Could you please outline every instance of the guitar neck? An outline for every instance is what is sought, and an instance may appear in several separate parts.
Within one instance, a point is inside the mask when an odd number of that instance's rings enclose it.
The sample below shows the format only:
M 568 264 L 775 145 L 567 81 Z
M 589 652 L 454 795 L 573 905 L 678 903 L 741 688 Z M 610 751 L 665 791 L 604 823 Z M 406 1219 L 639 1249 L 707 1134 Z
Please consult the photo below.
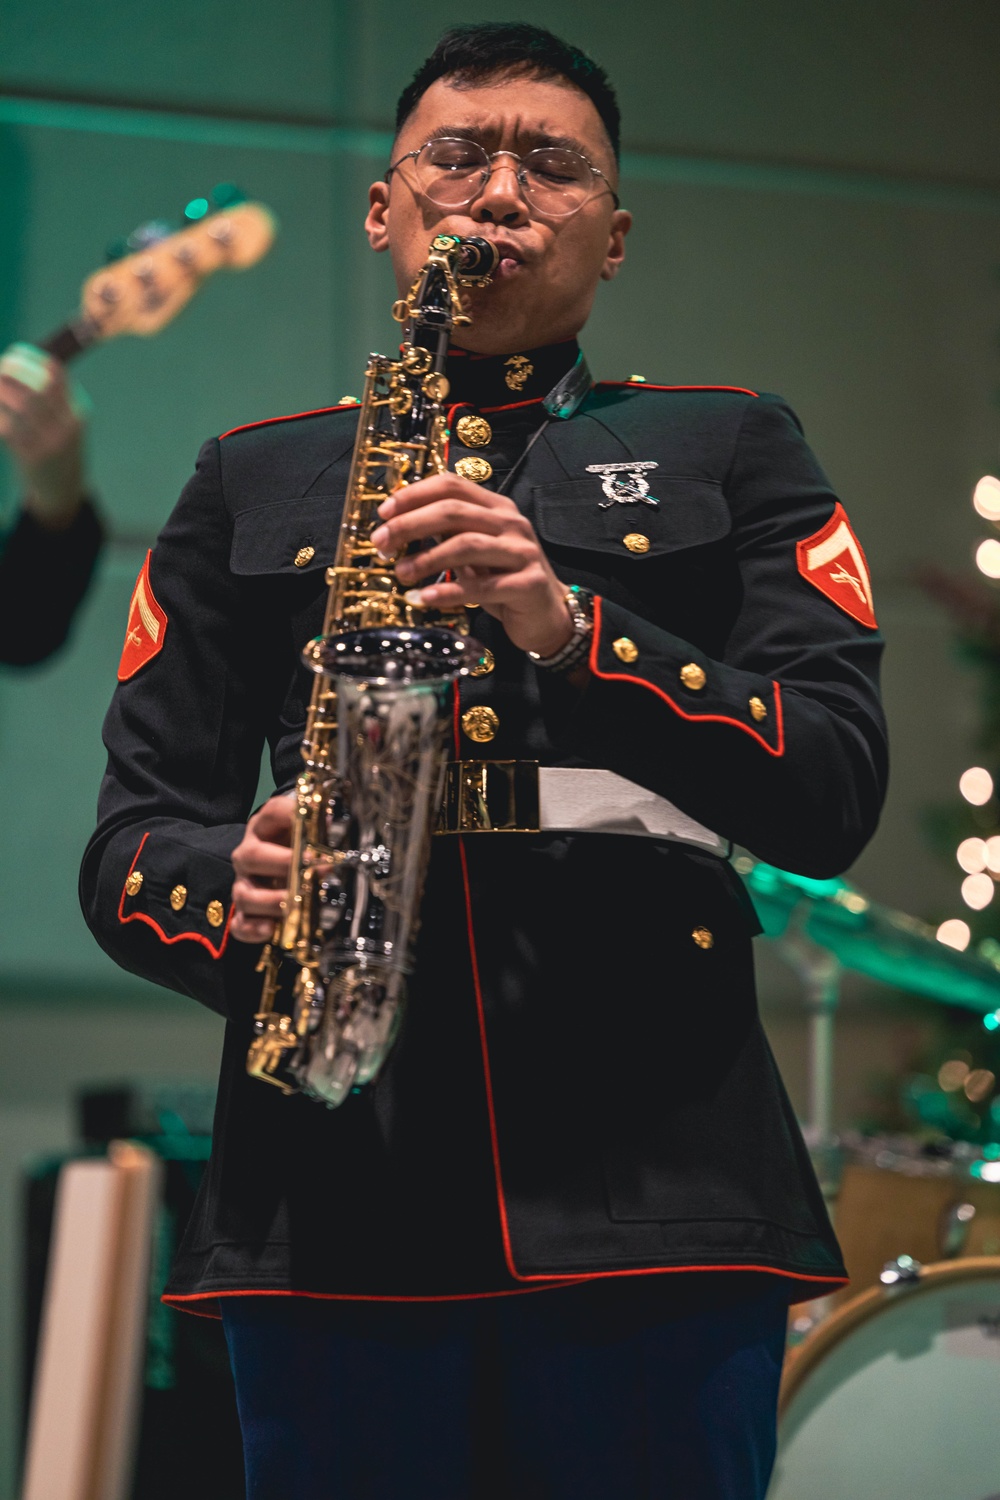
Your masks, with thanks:
M 42 341 L 39 347 L 45 352 L 65 365 L 99 341 L 99 336 L 94 322 L 82 315 L 65 323 Z

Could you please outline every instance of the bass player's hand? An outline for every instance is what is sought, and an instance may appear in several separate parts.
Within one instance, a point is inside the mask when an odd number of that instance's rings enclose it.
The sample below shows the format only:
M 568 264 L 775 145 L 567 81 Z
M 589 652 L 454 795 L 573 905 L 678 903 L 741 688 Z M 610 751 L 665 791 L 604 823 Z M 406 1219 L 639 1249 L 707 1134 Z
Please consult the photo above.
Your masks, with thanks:
M 84 500 L 84 397 L 71 389 L 62 365 L 39 349 L 23 343 L 12 345 L 0 356 L 0 437 L 17 465 L 24 490 L 24 508 L 43 526 L 57 531 L 71 524 Z

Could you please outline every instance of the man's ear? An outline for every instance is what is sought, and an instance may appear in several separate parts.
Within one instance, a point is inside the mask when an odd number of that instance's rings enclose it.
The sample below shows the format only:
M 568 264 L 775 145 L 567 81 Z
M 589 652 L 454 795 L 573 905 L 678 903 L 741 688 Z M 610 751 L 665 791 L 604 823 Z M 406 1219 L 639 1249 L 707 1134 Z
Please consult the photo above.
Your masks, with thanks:
M 369 198 L 370 208 L 365 220 L 365 230 L 371 248 L 378 253 L 389 248 L 388 220 L 389 214 L 389 185 L 384 181 L 379 181 L 372 184 L 369 190 Z
M 621 268 L 625 257 L 625 238 L 632 224 L 632 215 L 627 211 L 618 209 L 613 212 L 609 235 L 608 251 L 600 273 L 601 279 L 610 280 L 616 276 Z

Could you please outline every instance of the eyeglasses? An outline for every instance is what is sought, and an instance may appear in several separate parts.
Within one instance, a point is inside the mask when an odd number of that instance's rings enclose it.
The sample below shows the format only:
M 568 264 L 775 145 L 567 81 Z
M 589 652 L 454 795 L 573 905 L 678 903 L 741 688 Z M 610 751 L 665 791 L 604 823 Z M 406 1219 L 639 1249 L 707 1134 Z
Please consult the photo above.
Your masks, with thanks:
M 478 143 L 461 138 L 436 138 L 399 158 L 386 172 L 386 180 L 408 159 L 414 160 L 416 185 L 421 194 L 441 208 L 459 209 L 468 205 L 479 195 L 494 170 L 491 164 L 498 156 L 512 157 L 517 164 L 517 179 L 526 202 L 539 213 L 549 217 L 568 217 L 580 209 L 591 199 L 605 191 L 610 193 L 616 209 L 621 205 L 606 176 L 580 153 L 560 147 L 540 147 L 521 157 L 510 151 L 487 152 Z

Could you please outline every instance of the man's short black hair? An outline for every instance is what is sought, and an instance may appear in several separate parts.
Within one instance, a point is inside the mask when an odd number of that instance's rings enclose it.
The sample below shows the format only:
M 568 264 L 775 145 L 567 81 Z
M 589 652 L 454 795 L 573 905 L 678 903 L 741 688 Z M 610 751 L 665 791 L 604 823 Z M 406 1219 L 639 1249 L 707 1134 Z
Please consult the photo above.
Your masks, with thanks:
M 455 26 L 444 33 L 434 51 L 420 67 L 399 98 L 396 114 L 397 135 L 425 91 L 443 76 L 469 85 L 507 74 L 524 74 L 544 79 L 564 79 L 589 96 L 606 129 L 616 160 L 620 149 L 620 114 L 615 93 L 604 70 L 578 49 L 540 27 L 525 23 L 490 22 Z

